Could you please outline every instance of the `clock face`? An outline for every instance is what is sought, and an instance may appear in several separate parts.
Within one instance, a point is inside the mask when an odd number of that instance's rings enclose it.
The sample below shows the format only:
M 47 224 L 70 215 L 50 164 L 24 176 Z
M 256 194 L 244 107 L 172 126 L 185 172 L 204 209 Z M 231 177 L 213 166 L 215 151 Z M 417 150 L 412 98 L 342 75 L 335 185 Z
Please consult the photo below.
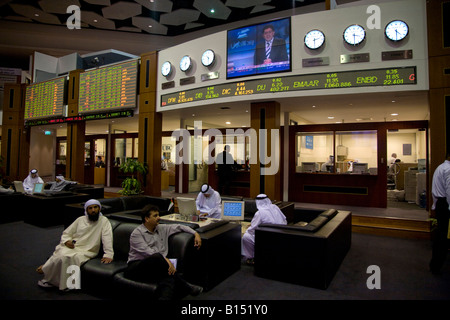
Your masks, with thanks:
M 359 25 L 355 24 L 350 26 L 346 28 L 343 35 L 344 39 L 345 42 L 351 45 L 355 45 L 355 46 L 363 42 L 365 38 L 365 31 L 363 27 Z
M 161 68 L 161 71 L 162 75 L 166 77 L 167 76 L 171 73 L 172 69 L 171 63 L 169 61 L 165 61 L 167 62 L 164 62 Z
M 202 54 L 201 61 L 203 65 L 208 67 L 209 66 L 213 64 L 215 58 L 215 54 L 213 50 L 209 49 Z
M 399 20 L 394 20 L 387 24 L 385 28 L 385 34 L 388 39 L 394 41 L 399 41 L 403 39 L 407 36 L 408 32 L 409 29 L 407 24 L 403 21 Z
M 191 67 L 191 61 L 190 57 L 186 55 L 186 56 L 183 57 L 180 62 L 180 67 L 181 71 L 185 72 L 186 71 Z
M 304 38 L 304 42 L 306 46 L 307 47 L 314 50 L 319 48 L 324 44 L 325 40 L 325 35 L 319 30 L 311 30 L 306 34 Z

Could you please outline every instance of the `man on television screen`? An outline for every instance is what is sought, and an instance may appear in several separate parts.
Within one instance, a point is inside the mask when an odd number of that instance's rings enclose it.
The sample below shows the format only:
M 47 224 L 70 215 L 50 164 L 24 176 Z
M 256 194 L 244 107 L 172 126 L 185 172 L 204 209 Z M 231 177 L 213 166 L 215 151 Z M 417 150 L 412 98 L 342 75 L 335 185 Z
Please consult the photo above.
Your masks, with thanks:
M 286 43 L 284 39 L 275 37 L 275 30 L 273 25 L 269 24 L 264 26 L 263 31 L 263 35 L 264 41 L 261 41 L 257 46 L 255 54 L 255 65 L 267 64 L 276 62 L 289 61 L 286 48 Z

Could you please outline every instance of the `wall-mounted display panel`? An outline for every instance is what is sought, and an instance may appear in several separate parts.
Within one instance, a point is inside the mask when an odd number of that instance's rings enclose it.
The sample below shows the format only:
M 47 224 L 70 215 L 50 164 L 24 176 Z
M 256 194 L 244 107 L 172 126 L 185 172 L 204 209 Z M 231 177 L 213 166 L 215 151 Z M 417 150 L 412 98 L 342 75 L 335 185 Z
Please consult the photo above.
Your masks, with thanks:
M 404 67 L 402 68 L 394 68 L 336 72 L 268 78 L 253 80 L 235 82 L 182 91 L 164 95 L 161 96 L 161 106 L 164 107 L 183 103 L 199 101 L 218 98 L 257 94 L 304 90 L 329 89 L 374 86 L 391 86 L 413 84 L 417 84 L 416 67 Z
M 227 33 L 227 79 L 248 76 L 277 72 L 291 71 L 291 21 L 289 17 L 284 19 L 277 20 L 230 30 Z
M 45 118 L 59 117 L 63 116 L 64 107 L 67 99 L 66 89 L 67 79 L 66 77 L 59 77 L 54 79 L 29 85 L 26 89 L 25 106 L 25 111 L 24 116 L 25 120 Z
M 89 70 L 80 74 L 80 78 L 79 101 L 78 110 L 80 114 L 84 113 L 103 112 L 113 109 L 131 109 L 137 106 L 138 60 L 132 60 L 125 62 Z

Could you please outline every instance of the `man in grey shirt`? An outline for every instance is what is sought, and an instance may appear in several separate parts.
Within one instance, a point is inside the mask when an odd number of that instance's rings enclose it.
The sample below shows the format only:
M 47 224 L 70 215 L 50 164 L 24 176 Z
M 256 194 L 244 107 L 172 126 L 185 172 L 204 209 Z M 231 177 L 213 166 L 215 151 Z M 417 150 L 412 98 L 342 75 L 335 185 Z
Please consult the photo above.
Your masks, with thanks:
M 158 208 L 150 205 L 144 208 L 142 214 L 142 224 L 137 227 L 132 233 L 130 239 L 130 250 L 128 260 L 128 266 L 125 272 L 125 277 L 140 282 L 157 283 L 158 287 L 156 294 L 159 300 L 170 300 L 181 295 L 186 294 L 197 295 L 201 293 L 203 289 L 201 287 L 190 284 L 180 277 L 173 262 L 167 258 L 168 250 L 168 240 L 170 235 L 180 232 L 187 232 L 195 235 L 194 245 L 198 250 L 201 245 L 201 238 L 198 233 L 189 227 L 177 224 L 165 224 L 159 225 L 160 218 Z

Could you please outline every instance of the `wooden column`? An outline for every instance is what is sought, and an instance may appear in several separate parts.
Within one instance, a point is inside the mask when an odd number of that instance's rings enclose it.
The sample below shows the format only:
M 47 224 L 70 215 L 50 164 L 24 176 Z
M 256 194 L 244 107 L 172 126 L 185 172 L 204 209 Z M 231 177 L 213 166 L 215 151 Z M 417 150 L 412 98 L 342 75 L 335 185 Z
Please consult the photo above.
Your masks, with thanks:
M 255 198 L 258 194 L 262 193 L 266 194 L 271 200 L 282 200 L 282 192 L 280 162 L 280 157 L 279 150 L 275 154 L 271 154 L 272 139 L 277 138 L 272 136 L 271 129 L 276 129 L 278 133 L 278 140 L 273 142 L 280 147 L 280 106 L 278 102 L 270 101 L 272 102 L 251 103 L 251 128 L 255 130 L 259 140 L 251 143 L 257 143 L 258 156 L 257 160 L 257 164 L 250 164 L 250 196 Z M 261 141 L 260 129 L 267 129 L 267 141 L 264 143 L 266 150 L 260 150 L 260 139 Z M 272 161 L 277 156 L 277 162 L 271 161 L 271 163 L 264 165 L 261 163 L 260 154 L 261 151 L 269 157 L 272 157 Z M 261 170 L 264 166 L 266 170 L 271 167 L 270 171 L 274 171 L 273 174 L 263 175 Z
M 82 183 L 84 183 L 84 159 L 85 129 L 86 125 L 84 121 L 82 122 L 69 122 L 67 125 L 67 144 L 66 167 L 66 175 L 68 179 Z M 68 89 L 68 117 L 73 117 L 78 115 L 79 78 L 80 74 L 84 70 L 74 70 L 69 73 Z
M 1 154 L 3 158 L 3 164 L 2 166 L 4 178 L 10 181 L 19 180 L 23 180 L 28 174 L 29 168 L 30 146 L 30 128 L 25 128 L 24 117 L 24 111 L 26 86 L 22 84 L 13 84 L 5 83 L 4 90 L 3 116 L 2 133 L 2 141 Z
M 161 196 L 161 158 L 162 136 L 162 114 L 156 112 L 156 88 L 157 66 L 157 52 L 151 52 L 141 55 L 140 76 L 140 83 L 139 92 L 140 96 L 139 103 L 139 131 L 138 136 L 139 140 L 138 149 L 138 160 L 148 165 L 148 172 L 144 178 L 143 185 L 144 193 L 153 196 Z
M 427 18 L 429 69 L 429 84 L 430 88 L 429 92 L 430 114 L 429 128 L 430 130 L 429 140 L 430 146 L 429 181 L 431 182 L 432 176 L 437 166 L 441 164 L 445 159 L 446 152 L 450 152 L 450 125 L 447 119 L 450 119 L 450 31 L 444 31 L 444 17 L 448 17 L 450 13 L 450 0 L 442 0 L 440 1 L 427 1 Z

